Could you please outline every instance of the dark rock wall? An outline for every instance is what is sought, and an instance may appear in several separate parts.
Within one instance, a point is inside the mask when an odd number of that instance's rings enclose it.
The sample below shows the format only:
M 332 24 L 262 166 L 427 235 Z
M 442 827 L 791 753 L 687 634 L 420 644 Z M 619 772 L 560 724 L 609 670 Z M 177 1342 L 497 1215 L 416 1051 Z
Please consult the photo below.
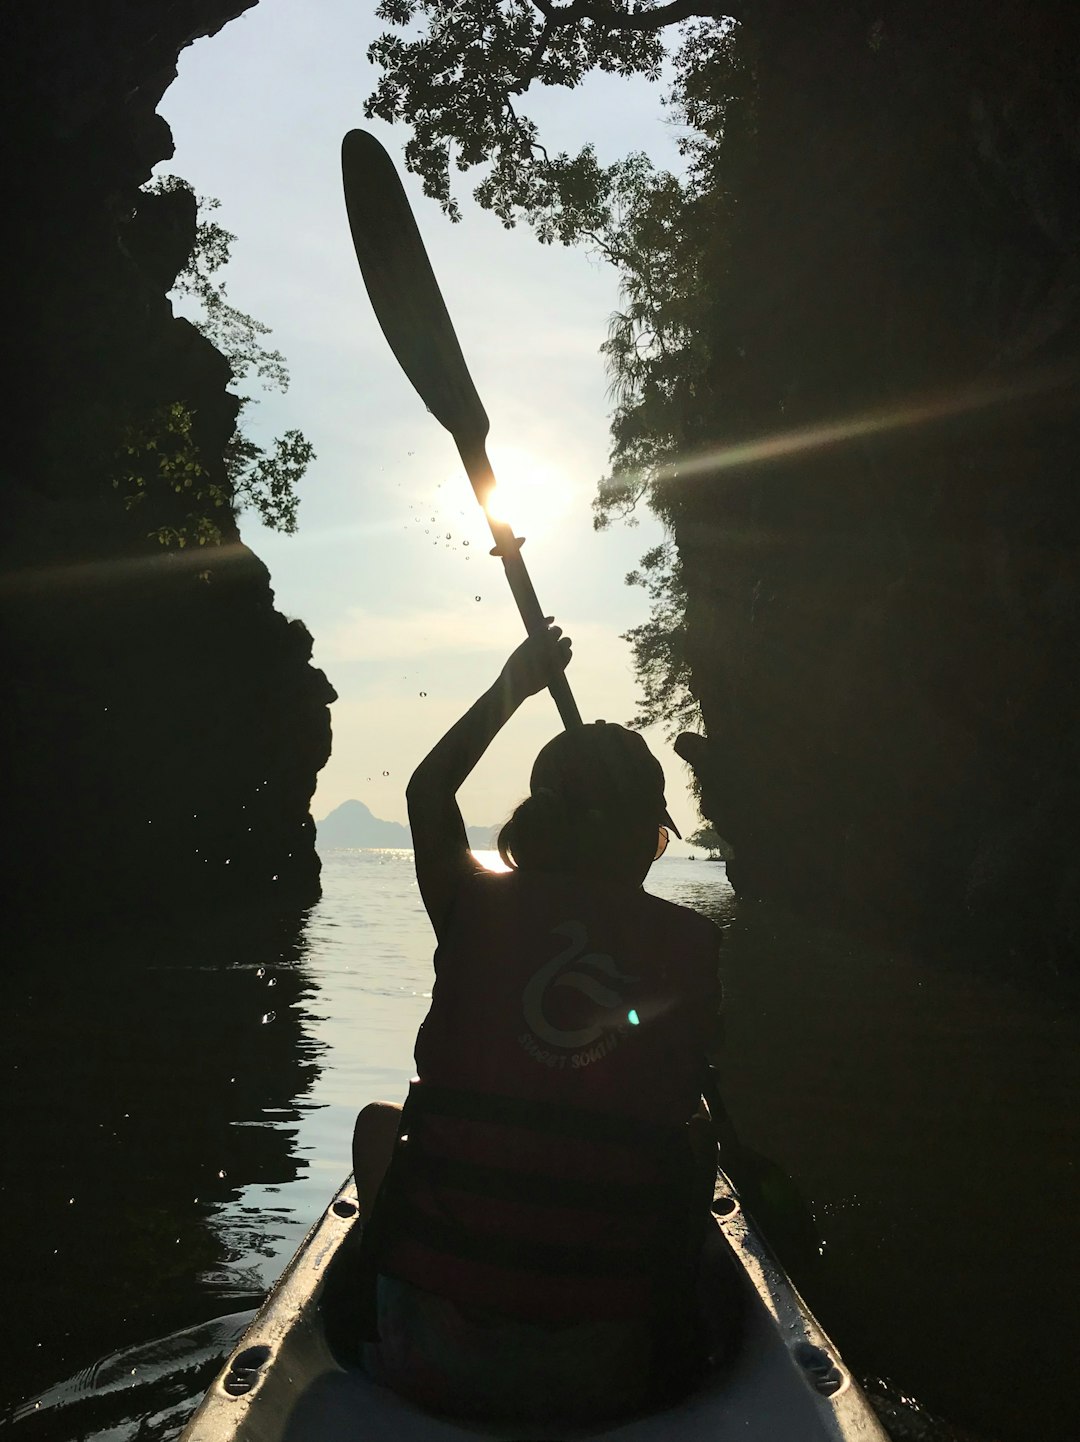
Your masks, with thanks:
M 11 352 L 6 384 L 7 439 L 2 456 L 2 748 L 6 776 L 0 830 L 9 913 L 45 918 L 84 906 L 112 917 L 275 898 L 302 904 L 318 896 L 318 864 L 308 807 L 318 770 L 329 755 L 329 683 L 310 663 L 311 639 L 303 625 L 276 612 L 267 568 L 242 544 L 229 504 L 214 511 L 223 545 L 164 550 L 147 532 L 182 520 L 188 500 L 159 485 L 130 510 L 123 505 L 126 438 L 177 402 L 194 417 L 191 436 L 210 484 L 227 486 L 221 455 L 237 414 L 227 363 L 189 323 L 173 316 L 165 294 L 194 241 L 195 213 L 190 195 L 140 196 L 153 164 L 172 155 L 171 133 L 156 109 L 183 47 L 247 9 L 252 0 L 66 2 L 17 8 L 4 22 L 3 93 Z
M 1074 5 L 789 4 L 757 0 L 745 7 L 744 46 L 757 74 L 753 155 L 744 172 L 727 275 L 709 300 L 713 360 L 703 444 L 721 447 L 771 435 L 792 448 L 677 480 L 667 491 L 689 596 L 689 651 L 709 738 L 699 769 L 705 815 L 736 848 L 730 872 L 740 892 L 894 928 L 983 936 L 1060 969 L 1074 957 L 1080 924 L 1080 742 L 1078 704 L 1080 486 L 1076 482 L 1080 316 L 1080 13 Z M 824 444 L 802 444 L 800 432 L 866 416 L 883 418 Z

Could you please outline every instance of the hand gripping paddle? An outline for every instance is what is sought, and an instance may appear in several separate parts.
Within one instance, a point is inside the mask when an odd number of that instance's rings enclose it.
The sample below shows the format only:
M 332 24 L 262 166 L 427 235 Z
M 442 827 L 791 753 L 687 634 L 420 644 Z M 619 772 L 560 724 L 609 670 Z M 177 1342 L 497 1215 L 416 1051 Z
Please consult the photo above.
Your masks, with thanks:
M 509 525 L 490 516 L 486 504 L 495 483 L 485 444 L 490 424 L 473 383 L 398 174 L 387 152 L 371 134 L 355 129 L 346 135 L 341 148 L 345 198 L 353 241 L 361 272 L 379 324 L 398 362 L 431 413 L 451 433 L 478 500 L 484 508 L 495 543 L 492 553 L 500 558 L 520 614 L 530 635 L 544 628 L 545 618 L 520 552 L 522 542 Z M 566 729 L 583 724 L 565 673 L 560 672 L 549 688 Z

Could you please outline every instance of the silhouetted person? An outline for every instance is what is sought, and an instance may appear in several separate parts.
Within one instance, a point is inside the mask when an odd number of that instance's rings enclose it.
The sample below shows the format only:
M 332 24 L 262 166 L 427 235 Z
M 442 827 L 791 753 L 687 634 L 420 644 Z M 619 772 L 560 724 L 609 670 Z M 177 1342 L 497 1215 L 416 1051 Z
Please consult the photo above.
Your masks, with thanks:
M 487 871 L 471 856 L 455 794 L 510 716 L 570 661 L 570 642 L 552 625 L 513 652 L 499 678 L 418 766 L 407 791 L 419 888 L 438 939 L 432 1005 L 416 1041 L 417 1072 L 403 1110 L 385 1102 L 367 1107 L 358 1117 L 353 1152 L 373 1282 L 378 1341 L 368 1348 L 368 1367 L 376 1378 L 433 1409 L 496 1418 L 585 1421 L 636 1410 L 686 1387 L 701 1359 L 692 1293 L 715 1172 L 715 1151 L 699 1102 L 719 1005 L 717 928 L 697 913 L 645 894 L 642 879 L 668 842 L 663 772 L 640 735 L 602 721 L 560 734 L 541 750 L 532 769 L 531 790 L 499 834 L 499 849 L 510 871 Z

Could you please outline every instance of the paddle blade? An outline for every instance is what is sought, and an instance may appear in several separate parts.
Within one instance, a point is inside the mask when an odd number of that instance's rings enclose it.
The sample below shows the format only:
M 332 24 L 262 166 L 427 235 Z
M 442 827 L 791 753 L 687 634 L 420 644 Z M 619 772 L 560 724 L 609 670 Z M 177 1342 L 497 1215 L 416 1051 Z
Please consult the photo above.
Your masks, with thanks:
M 342 164 L 345 198 L 355 251 L 375 314 L 394 355 L 429 410 L 454 437 L 460 449 L 482 445 L 490 424 L 467 367 L 402 184 L 390 156 L 375 138 L 363 130 L 352 130 L 342 140 Z

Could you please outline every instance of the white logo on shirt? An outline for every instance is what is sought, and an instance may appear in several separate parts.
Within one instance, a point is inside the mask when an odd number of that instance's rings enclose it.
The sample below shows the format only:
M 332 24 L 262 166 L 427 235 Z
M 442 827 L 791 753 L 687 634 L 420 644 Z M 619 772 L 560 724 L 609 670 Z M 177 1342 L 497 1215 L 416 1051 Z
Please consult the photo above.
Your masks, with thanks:
M 588 937 L 585 926 L 579 921 L 570 920 L 554 928 L 553 934 L 565 937 L 569 944 L 535 973 L 526 986 L 522 998 L 524 1017 L 531 1031 L 550 1046 L 566 1050 L 588 1047 L 614 1028 L 624 1029 L 627 1017 L 625 994 L 613 988 L 612 983 L 616 986 L 630 984 L 636 979 L 623 973 L 610 955 L 587 951 Z M 608 1013 L 590 1025 L 571 1030 L 556 1027 L 548 1021 L 544 1007 L 545 995 L 556 987 L 569 988 L 585 996 Z

